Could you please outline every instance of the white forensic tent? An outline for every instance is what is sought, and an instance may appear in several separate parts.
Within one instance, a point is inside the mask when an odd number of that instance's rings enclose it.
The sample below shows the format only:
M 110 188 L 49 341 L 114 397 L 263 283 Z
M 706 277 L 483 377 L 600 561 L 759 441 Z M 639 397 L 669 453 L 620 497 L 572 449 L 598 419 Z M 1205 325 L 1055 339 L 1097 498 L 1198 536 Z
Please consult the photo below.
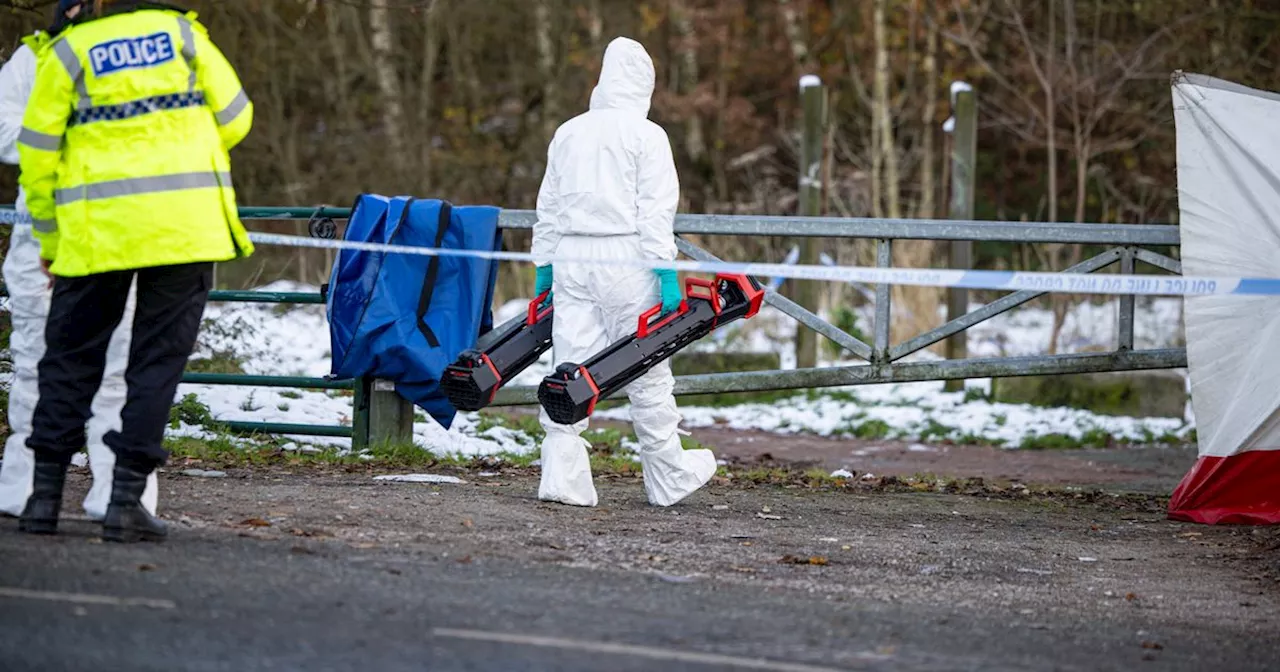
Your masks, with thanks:
M 1172 495 L 1169 517 L 1201 523 L 1280 524 L 1280 296 L 1222 296 L 1187 297 L 1184 310 L 1192 401 L 1199 444 L 1199 459 Z M 1280 277 L 1280 95 L 1201 75 L 1178 73 L 1173 76 L 1172 90 L 1177 138 L 1177 172 L 1183 272 L 1187 276 Z

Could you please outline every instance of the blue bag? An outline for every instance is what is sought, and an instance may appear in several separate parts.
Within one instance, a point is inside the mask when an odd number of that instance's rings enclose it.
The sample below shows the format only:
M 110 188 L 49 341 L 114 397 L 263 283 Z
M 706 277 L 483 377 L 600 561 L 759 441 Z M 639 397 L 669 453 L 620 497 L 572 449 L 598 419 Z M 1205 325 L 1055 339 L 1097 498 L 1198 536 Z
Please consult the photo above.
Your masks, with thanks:
M 438 387 L 442 372 L 462 351 L 473 346 L 479 336 L 492 329 L 492 304 L 498 269 L 497 261 L 457 256 L 429 256 L 342 249 L 333 266 L 327 296 L 332 358 L 332 375 L 339 378 L 371 377 L 395 381 L 397 392 L 431 415 L 441 425 L 448 428 L 457 412 Z M 489 206 L 456 206 L 441 200 L 363 194 L 357 199 L 344 235 L 345 240 L 421 247 L 493 251 L 501 248 L 501 235 L 497 226 L 500 209 Z

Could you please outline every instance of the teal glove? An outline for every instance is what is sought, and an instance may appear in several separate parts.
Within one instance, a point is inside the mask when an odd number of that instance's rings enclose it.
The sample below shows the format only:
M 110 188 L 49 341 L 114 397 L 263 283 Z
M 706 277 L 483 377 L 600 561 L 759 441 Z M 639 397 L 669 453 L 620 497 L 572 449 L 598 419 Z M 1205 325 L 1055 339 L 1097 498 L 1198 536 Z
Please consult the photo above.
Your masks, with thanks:
M 553 285 L 553 272 L 551 264 L 536 267 L 535 292 L 535 298 L 548 291 L 548 295 L 542 306 L 550 305 L 552 302 L 553 295 L 549 293 Z
M 662 315 L 667 315 L 678 310 L 684 298 L 679 282 L 676 271 L 668 269 L 655 269 L 655 273 L 660 281 L 660 292 L 662 304 Z

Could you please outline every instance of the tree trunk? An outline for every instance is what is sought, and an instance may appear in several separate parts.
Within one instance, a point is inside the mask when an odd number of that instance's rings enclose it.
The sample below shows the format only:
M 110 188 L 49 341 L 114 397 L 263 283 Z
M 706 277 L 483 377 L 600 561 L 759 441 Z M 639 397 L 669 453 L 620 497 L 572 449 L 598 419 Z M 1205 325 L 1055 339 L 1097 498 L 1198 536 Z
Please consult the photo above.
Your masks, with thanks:
M 419 80 L 419 95 L 417 115 L 417 134 L 420 145 L 419 188 L 422 193 L 428 193 L 432 187 L 432 161 L 433 130 L 432 117 L 434 82 L 436 75 L 439 47 L 438 17 L 443 0 L 431 0 L 423 13 L 424 35 L 421 74 Z
M 936 218 L 935 149 L 938 81 L 937 68 L 938 37 L 937 14 L 934 0 L 924 0 L 926 31 L 926 50 L 923 65 L 924 96 L 925 100 L 922 118 L 922 153 L 920 175 L 920 196 L 918 216 L 922 218 Z
M 1048 218 L 1050 222 L 1058 222 L 1057 208 L 1058 202 L 1056 128 L 1056 113 L 1054 66 L 1056 58 L 1056 13 L 1053 0 L 1047 0 L 1048 10 L 1048 49 L 1045 64 L 1046 81 L 1044 85 L 1048 174 Z
M 368 12 L 369 16 L 372 53 L 376 77 L 382 100 L 383 124 L 388 146 L 397 147 L 403 146 L 403 113 L 400 83 L 395 65 L 395 56 L 397 50 L 385 0 L 370 4 Z M 387 158 L 393 162 L 398 162 L 399 152 L 391 152 Z
M 795 61 L 803 70 L 807 64 L 809 57 L 809 52 L 799 13 L 796 8 L 794 0 L 777 0 L 784 19 L 784 25 L 787 37 Z
M 556 97 L 555 74 L 555 55 L 552 37 L 551 0 L 535 0 L 535 29 L 538 70 L 542 85 L 542 132 L 545 142 L 550 141 L 560 120 Z
M 603 46 L 603 21 L 601 13 L 600 0 L 590 0 L 587 10 L 588 14 L 588 31 L 592 47 L 594 52 L 600 52 Z
M 671 0 L 672 20 L 678 40 L 677 50 L 680 75 L 679 80 L 680 84 L 678 92 L 694 105 L 693 109 L 688 110 L 688 120 L 686 129 L 685 146 L 690 159 L 698 163 L 705 157 L 706 145 L 703 125 L 694 97 L 699 81 L 699 74 L 697 52 L 697 41 L 690 12 L 685 0 Z
M 880 135 L 879 147 L 884 169 L 883 180 L 883 188 L 888 218 L 901 218 L 901 212 L 899 200 L 900 194 L 897 160 L 897 151 L 890 112 L 888 88 L 890 74 L 889 69 L 885 14 L 888 0 L 876 0 L 874 12 L 875 66 L 874 86 L 875 114 L 878 119 L 878 127 Z
M 726 38 L 721 42 L 715 79 L 717 110 L 713 127 L 713 140 L 709 149 L 714 177 L 716 206 L 716 211 L 727 205 L 731 205 L 732 197 L 726 166 L 726 144 L 727 123 L 724 111 L 728 106 L 730 87 L 729 83 L 735 73 L 735 63 L 732 56 L 737 46 L 737 21 L 731 18 L 728 22 Z

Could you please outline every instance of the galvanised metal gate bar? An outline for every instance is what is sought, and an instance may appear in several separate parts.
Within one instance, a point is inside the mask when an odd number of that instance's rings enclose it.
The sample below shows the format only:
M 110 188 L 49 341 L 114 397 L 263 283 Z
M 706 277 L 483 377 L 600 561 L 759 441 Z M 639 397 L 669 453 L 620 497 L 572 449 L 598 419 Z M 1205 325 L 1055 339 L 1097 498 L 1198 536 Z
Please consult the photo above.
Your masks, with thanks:
M 983 307 L 897 345 L 890 344 L 890 286 L 877 285 L 874 342 L 868 345 L 772 290 L 767 293 L 766 302 L 865 361 L 865 365 L 792 370 L 707 374 L 677 378 L 676 393 L 682 395 L 816 388 L 865 384 L 1176 368 L 1187 366 L 1184 348 L 1133 351 L 1134 296 L 1121 296 L 1117 349 L 1113 352 L 1004 358 L 985 358 L 903 363 L 901 359 L 1045 294 L 1034 290 L 1015 291 Z M 676 234 L 876 239 L 877 267 L 891 267 L 893 240 L 928 240 L 1107 245 L 1107 250 L 1064 271 L 1089 274 L 1119 263 L 1121 274 L 1133 274 L 1138 261 L 1171 273 L 1181 273 L 1179 261 L 1144 247 L 1176 247 L 1181 243 L 1178 227 L 1170 225 L 1121 225 L 940 220 L 677 214 L 675 224 Z M 339 208 L 243 208 L 242 217 L 267 219 L 322 217 L 344 219 L 350 210 Z M 503 388 L 494 406 L 536 404 L 536 387 Z M 502 210 L 498 226 L 509 229 L 531 229 L 537 214 L 524 210 Z M 697 260 L 716 260 L 715 256 L 681 238 L 676 241 L 681 252 Z
M 889 284 L 876 286 L 874 342 L 869 345 L 770 290 L 765 301 L 869 364 L 865 365 L 792 370 L 709 374 L 677 378 L 676 393 L 682 395 L 815 388 L 865 384 L 1174 368 L 1186 366 L 1185 349 L 1133 351 L 1134 296 L 1121 296 L 1117 350 L 1110 353 L 948 360 L 929 362 L 899 363 L 901 359 L 1045 294 L 1034 290 L 1016 291 L 985 306 L 899 344 L 890 344 L 891 301 Z M 1027 243 L 1071 243 L 1116 246 L 1063 272 L 1094 273 L 1119 262 L 1121 273 L 1132 274 L 1139 260 L 1166 271 L 1181 273 L 1179 261 L 1140 246 L 1172 247 L 1181 243 L 1177 226 L 1166 225 L 1039 224 L 943 220 L 762 217 L 677 215 L 677 234 L 835 237 L 876 240 L 877 267 L 891 267 L 893 240 L 993 241 Z M 501 390 L 494 405 L 536 403 L 536 389 L 527 387 Z M 536 215 L 526 211 L 504 211 L 500 224 L 507 228 L 531 227 Z M 717 260 L 715 256 L 680 238 L 677 243 L 682 253 L 699 260 Z
M 344 380 L 312 377 L 201 373 L 186 372 L 181 382 L 191 384 L 333 390 L 351 390 L 353 394 L 352 425 L 320 425 L 234 421 L 220 421 L 221 425 L 236 433 L 337 437 L 351 438 L 353 448 L 362 450 L 369 442 L 369 382 L 364 380 Z M 215 290 L 210 292 L 210 302 L 300 304 L 320 304 L 325 303 L 320 293 Z

